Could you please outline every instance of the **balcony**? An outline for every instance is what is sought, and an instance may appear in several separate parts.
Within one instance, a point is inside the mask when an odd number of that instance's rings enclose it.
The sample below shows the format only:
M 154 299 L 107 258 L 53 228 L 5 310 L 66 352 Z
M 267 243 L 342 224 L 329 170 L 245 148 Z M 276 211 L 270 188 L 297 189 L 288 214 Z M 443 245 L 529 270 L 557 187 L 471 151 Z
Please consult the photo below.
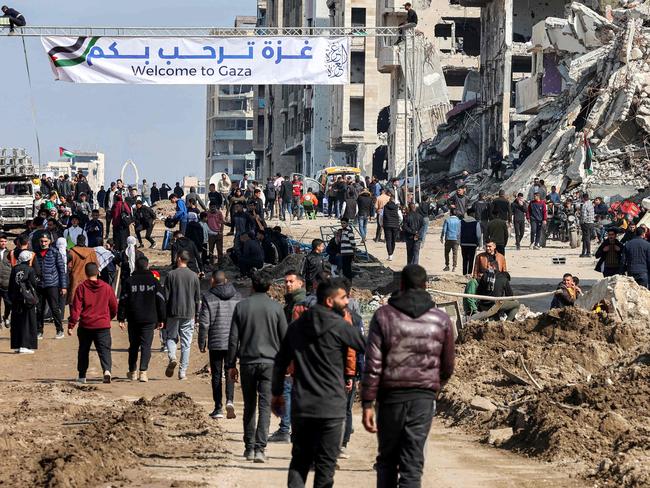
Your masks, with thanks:
M 224 110 L 216 113 L 214 118 L 221 119 L 252 119 L 254 115 L 252 111 L 242 110 Z
M 253 129 L 249 130 L 218 130 L 214 131 L 213 136 L 214 140 L 253 140 Z
M 399 56 L 399 46 L 390 45 L 386 45 L 379 48 L 379 54 L 377 60 L 377 68 L 379 72 L 384 73 L 389 73 L 396 69 L 396 68 L 400 67 Z
M 251 90 L 242 92 L 240 93 L 225 93 L 219 89 L 218 98 L 225 99 L 242 99 L 252 97 L 254 96 L 254 92 L 251 88 Z
M 255 160 L 255 155 L 252 151 L 251 153 L 237 154 L 215 154 L 210 158 L 214 161 L 235 160 L 244 160 L 248 161 Z

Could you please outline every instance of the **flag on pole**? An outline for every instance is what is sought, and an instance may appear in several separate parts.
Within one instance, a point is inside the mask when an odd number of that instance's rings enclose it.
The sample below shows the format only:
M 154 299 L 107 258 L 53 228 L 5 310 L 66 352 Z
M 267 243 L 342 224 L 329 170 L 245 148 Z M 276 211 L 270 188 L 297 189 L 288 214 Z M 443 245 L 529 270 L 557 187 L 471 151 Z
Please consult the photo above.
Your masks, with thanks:
M 66 149 L 62 147 L 59 147 L 60 158 L 61 157 L 73 158 L 76 157 L 75 153 Z

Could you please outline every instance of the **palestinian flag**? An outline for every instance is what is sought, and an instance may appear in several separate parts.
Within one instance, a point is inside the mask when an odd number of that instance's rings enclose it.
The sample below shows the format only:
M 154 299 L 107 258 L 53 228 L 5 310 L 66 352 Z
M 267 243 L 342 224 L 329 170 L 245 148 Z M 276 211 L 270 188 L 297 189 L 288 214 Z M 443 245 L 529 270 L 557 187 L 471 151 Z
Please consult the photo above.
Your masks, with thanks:
M 76 41 L 72 45 L 66 46 L 57 46 L 48 51 L 48 55 L 55 67 L 68 67 L 77 65 L 85 62 L 88 54 L 100 37 L 78 37 Z
M 76 154 L 62 147 L 59 147 L 60 158 L 61 157 L 72 158 L 76 157 Z

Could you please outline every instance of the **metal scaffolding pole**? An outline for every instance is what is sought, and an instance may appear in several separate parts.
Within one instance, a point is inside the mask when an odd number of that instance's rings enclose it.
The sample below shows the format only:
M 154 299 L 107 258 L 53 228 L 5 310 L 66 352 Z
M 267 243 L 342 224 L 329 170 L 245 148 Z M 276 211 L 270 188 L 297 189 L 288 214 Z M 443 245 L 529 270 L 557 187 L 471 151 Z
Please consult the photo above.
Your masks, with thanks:
M 78 37 L 117 37 L 121 38 L 136 37 L 192 37 L 215 38 L 257 36 L 262 37 L 287 36 L 306 37 L 392 37 L 400 35 L 400 28 L 396 27 L 239 27 L 120 27 L 95 26 L 27 26 L 16 29 L 14 36 L 32 37 L 55 36 Z M 8 33 L 4 35 L 0 30 L 0 37 L 6 37 Z

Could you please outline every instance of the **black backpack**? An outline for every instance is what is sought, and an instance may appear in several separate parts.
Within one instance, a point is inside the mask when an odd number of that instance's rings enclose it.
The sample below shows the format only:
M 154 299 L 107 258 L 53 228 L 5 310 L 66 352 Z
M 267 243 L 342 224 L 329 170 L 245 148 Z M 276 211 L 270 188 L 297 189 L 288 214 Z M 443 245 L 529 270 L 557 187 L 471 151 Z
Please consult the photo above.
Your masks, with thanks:
M 20 296 L 24 305 L 31 307 L 35 306 L 39 303 L 39 299 L 35 291 L 30 282 L 23 280 L 24 275 L 19 275 L 25 271 L 19 271 L 15 278 L 18 284 L 19 288 Z

